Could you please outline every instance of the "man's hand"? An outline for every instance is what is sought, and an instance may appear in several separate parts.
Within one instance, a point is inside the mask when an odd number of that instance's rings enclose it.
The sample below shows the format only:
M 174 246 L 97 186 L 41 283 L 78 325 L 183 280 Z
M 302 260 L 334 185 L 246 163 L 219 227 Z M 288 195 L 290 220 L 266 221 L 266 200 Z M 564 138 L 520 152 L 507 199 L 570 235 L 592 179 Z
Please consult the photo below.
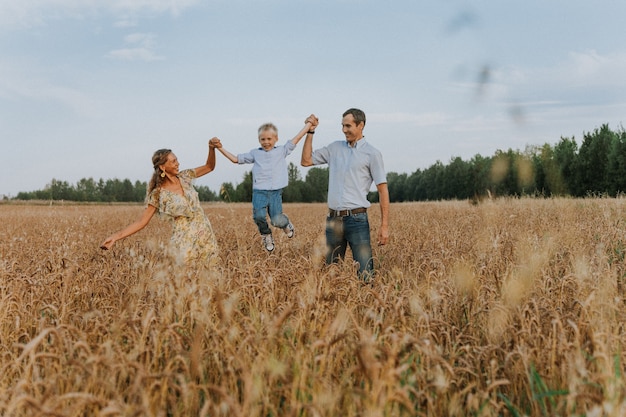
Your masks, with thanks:
M 305 124 L 308 123 L 310 123 L 314 129 L 319 123 L 319 119 L 313 114 L 312 114 L 305 120 Z
M 222 146 L 220 139 L 216 137 L 213 137 L 213 138 L 209 140 L 209 147 L 212 148 L 221 148 Z
M 378 245 L 384 245 L 388 243 L 389 239 L 389 232 L 388 227 L 380 227 L 378 235 Z

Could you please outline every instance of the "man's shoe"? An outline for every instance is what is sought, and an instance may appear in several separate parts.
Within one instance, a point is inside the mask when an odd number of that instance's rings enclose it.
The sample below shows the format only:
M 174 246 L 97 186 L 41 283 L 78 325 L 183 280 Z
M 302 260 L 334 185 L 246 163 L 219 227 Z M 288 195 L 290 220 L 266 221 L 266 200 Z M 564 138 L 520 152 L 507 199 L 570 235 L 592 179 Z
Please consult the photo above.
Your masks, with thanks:
M 295 233 L 295 229 L 292 223 L 290 221 L 287 226 L 283 228 L 283 230 L 286 234 L 288 238 L 292 238 L 293 237 Z
M 264 247 L 268 252 L 272 252 L 274 249 L 274 242 L 273 238 L 271 234 L 265 234 L 267 235 L 262 235 L 262 242 L 264 246 Z

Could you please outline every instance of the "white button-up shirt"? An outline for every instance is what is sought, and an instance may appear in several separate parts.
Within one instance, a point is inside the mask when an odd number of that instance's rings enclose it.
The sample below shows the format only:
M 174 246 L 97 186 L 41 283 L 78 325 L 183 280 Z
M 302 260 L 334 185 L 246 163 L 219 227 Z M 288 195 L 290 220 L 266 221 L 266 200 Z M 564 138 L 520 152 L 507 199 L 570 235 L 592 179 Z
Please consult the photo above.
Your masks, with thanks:
M 284 188 L 288 185 L 288 171 L 286 157 L 294 150 L 296 146 L 292 141 L 288 141 L 285 145 L 275 147 L 269 151 L 266 151 L 261 147 L 254 149 L 247 153 L 237 154 L 238 164 L 248 164 L 253 163 L 252 173 L 253 181 L 253 189 L 262 190 L 276 190 Z
M 328 207 L 333 210 L 342 210 L 353 209 L 362 207 L 367 208 L 371 205 L 367 198 L 372 183 L 378 185 L 387 181 L 381 152 L 367 143 L 363 137 L 352 147 L 344 140 L 335 142 L 312 152 L 313 165 L 328 164 L 329 172 Z

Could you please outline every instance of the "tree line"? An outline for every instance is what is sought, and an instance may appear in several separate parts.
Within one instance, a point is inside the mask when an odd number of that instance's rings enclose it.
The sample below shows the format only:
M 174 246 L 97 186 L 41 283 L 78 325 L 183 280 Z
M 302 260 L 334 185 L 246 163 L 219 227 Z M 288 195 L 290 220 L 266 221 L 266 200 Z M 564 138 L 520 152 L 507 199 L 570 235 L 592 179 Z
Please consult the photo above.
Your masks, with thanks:
M 562 137 L 556 145 L 529 146 L 523 151 L 517 150 L 497 151 L 490 157 L 476 155 L 467 161 L 455 156 L 446 164 L 438 161 L 426 169 L 418 169 L 411 174 L 388 172 L 387 179 L 391 202 L 413 201 L 427 201 L 453 199 L 478 199 L 486 197 L 511 196 L 564 196 L 583 197 L 593 195 L 616 196 L 626 192 L 626 131 L 621 127 L 614 132 L 605 124 L 591 132 L 584 133 L 580 148 L 575 139 Z M 54 179 L 42 190 L 30 192 L 21 192 L 13 199 L 22 200 L 57 200 L 107 202 L 142 202 L 146 198 L 147 182 L 113 179 L 96 181 L 91 178 L 79 180 L 75 185 Z M 296 164 L 290 163 L 288 167 L 289 185 L 284 189 L 283 202 L 326 202 L 328 179 L 328 168 L 312 167 L 303 178 Z M 239 184 L 223 183 L 217 193 L 202 185 L 195 186 L 201 201 L 249 202 L 252 197 L 252 173 L 248 170 Z M 369 197 L 372 202 L 377 201 L 377 194 L 373 191 Z
M 19 192 L 14 199 L 19 200 L 59 200 L 83 202 L 144 202 L 147 192 L 147 182 L 135 181 L 134 183 L 127 179 L 122 180 L 118 179 L 100 179 L 96 181 L 92 178 L 83 178 L 73 185 L 65 181 L 54 179 L 42 190 L 27 192 Z M 202 201 L 214 201 L 219 199 L 215 193 L 205 186 L 196 186 L 199 196 Z
M 562 196 L 584 197 L 602 195 L 614 197 L 626 192 L 626 133 L 622 127 L 613 132 L 606 123 L 592 132 L 584 133 L 580 148 L 575 139 L 562 137 L 556 145 L 530 146 L 523 151 L 496 151 L 492 157 L 475 156 L 467 161 L 455 156 L 446 166 L 439 161 L 424 170 L 418 170 L 409 175 L 390 172 L 387 179 L 391 202 L 457 199 L 470 199 L 500 196 L 541 196 L 545 197 Z
M 13 200 L 58 200 L 84 202 L 144 202 L 147 194 L 147 182 L 115 179 L 101 179 L 97 181 L 92 178 L 83 178 L 75 184 L 60 180 L 53 179 L 44 189 L 30 192 L 19 192 Z M 328 177 L 328 168 L 312 168 L 306 176 L 306 180 L 302 180 L 301 175 L 296 165 L 290 163 L 288 167 L 289 179 L 289 186 L 285 188 L 283 195 L 283 202 L 322 202 L 326 200 Z M 250 170 L 244 174 L 242 183 L 234 185 L 229 182 L 223 183 L 218 194 L 206 186 L 196 184 L 194 187 L 198 193 L 200 201 L 213 201 L 242 202 L 251 201 L 252 195 L 252 175 Z

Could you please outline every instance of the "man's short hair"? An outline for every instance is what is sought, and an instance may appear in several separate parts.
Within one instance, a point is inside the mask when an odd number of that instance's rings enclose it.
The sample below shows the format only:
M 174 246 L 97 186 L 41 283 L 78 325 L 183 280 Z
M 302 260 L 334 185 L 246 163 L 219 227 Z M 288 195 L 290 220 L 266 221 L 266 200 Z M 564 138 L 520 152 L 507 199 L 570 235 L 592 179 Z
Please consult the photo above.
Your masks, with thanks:
M 366 117 L 364 112 L 362 110 L 355 108 L 350 108 L 344 112 L 342 117 L 344 117 L 350 114 L 352 115 L 357 126 L 361 121 L 365 125 L 366 121 Z

